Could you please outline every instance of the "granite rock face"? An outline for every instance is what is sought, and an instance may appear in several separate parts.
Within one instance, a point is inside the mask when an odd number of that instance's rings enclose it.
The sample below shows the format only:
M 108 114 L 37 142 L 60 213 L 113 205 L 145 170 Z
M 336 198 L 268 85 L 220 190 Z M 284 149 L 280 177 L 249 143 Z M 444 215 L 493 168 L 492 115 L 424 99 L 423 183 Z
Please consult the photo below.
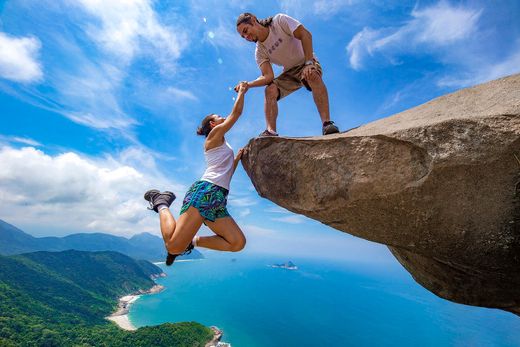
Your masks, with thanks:
M 443 96 L 417 107 L 340 134 L 305 138 L 256 138 L 251 140 L 242 159 L 243 166 L 260 195 L 293 212 L 304 215 L 347 233 L 387 245 L 398 260 L 411 274 L 416 281 L 440 297 L 464 304 L 497 308 L 520 314 L 520 74 L 518 74 Z

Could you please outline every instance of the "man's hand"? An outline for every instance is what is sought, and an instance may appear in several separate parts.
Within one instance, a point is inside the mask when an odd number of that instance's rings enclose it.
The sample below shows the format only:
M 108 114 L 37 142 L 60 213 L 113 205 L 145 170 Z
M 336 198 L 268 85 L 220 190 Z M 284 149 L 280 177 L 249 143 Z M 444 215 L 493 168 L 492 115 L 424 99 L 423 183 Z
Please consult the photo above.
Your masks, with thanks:
M 317 69 L 314 65 L 307 65 L 303 68 L 302 75 L 302 79 L 303 79 L 307 81 L 312 81 L 312 82 L 316 81 L 319 77 L 319 73 Z
M 248 82 L 246 81 L 240 81 L 234 88 L 234 90 L 238 93 L 246 93 L 249 88 Z

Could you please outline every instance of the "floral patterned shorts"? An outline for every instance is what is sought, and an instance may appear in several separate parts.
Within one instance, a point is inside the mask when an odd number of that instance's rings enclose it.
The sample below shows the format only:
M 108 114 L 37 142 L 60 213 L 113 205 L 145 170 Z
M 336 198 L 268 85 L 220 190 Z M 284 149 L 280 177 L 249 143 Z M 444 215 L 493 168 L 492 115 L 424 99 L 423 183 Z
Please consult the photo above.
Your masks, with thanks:
M 186 194 L 183 201 L 183 205 L 179 214 L 186 212 L 191 205 L 196 208 L 204 219 L 214 222 L 218 218 L 228 217 L 230 215 L 226 208 L 227 200 L 228 190 L 224 188 L 207 181 L 195 181 Z

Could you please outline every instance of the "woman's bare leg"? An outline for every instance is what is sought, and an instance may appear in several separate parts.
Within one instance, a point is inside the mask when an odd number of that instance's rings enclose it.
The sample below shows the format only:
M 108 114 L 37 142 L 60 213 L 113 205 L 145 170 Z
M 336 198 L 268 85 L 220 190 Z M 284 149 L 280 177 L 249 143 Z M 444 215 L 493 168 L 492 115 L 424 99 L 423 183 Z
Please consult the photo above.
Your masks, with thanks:
M 191 206 L 190 206 L 187 211 L 180 216 L 175 224 L 173 217 L 169 218 L 168 213 L 161 211 L 161 232 L 163 224 L 162 219 L 165 218 L 165 228 L 167 232 L 170 230 L 172 220 L 174 226 L 173 230 L 170 234 L 166 234 L 165 243 L 168 252 L 172 254 L 179 254 L 185 251 L 191 241 L 200 228 L 203 222 L 203 218 L 197 209 Z M 165 233 L 163 231 L 163 237 L 165 237 Z M 171 213 L 169 213 L 170 217 Z
M 166 246 L 166 244 L 172 237 L 176 228 L 176 222 L 173 216 L 168 208 L 164 208 L 159 211 L 160 225 L 160 227 L 163 239 Z
M 206 221 L 206 225 L 217 235 L 211 236 L 200 236 L 197 242 L 197 246 L 198 246 L 215 250 L 236 252 L 242 250 L 247 242 L 243 233 L 232 217 L 217 218 L 214 222 Z

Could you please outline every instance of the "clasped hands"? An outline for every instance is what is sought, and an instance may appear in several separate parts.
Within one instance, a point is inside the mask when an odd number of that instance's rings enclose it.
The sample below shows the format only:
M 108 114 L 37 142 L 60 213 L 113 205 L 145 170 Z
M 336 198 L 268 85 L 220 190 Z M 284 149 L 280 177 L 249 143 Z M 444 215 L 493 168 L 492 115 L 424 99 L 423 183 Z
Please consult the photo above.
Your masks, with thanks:
M 246 81 L 240 81 L 234 88 L 234 90 L 238 93 L 242 92 L 243 93 L 247 92 L 248 88 L 249 90 L 248 82 Z

